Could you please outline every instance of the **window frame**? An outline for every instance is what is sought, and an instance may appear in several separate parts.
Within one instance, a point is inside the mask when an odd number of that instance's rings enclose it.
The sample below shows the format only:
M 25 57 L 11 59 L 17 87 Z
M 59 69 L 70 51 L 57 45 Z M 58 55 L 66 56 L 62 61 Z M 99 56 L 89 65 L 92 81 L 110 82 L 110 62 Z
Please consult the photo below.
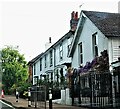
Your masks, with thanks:
M 63 46 L 61 42 L 59 49 L 59 57 L 60 61 L 63 60 Z
M 81 41 L 78 45 L 78 56 L 79 64 L 83 64 L 83 45 Z
M 50 54 L 50 66 L 53 66 L 53 53 L 51 49 Z
M 67 49 L 67 57 L 69 54 L 72 42 L 71 40 L 73 39 L 70 39 L 70 37 L 66 40 L 68 40 Z
M 56 66 L 56 49 L 54 47 L 54 60 L 53 58 L 54 62 L 54 66 Z
M 36 67 L 34 63 L 34 75 L 36 75 Z
M 46 54 L 44 58 L 45 64 L 45 68 L 47 68 L 47 58 Z
M 92 37 L 93 50 L 93 57 L 94 57 L 98 56 L 98 41 L 97 40 L 98 36 L 97 32 L 93 34 Z
M 40 71 L 42 71 L 42 58 L 40 58 Z

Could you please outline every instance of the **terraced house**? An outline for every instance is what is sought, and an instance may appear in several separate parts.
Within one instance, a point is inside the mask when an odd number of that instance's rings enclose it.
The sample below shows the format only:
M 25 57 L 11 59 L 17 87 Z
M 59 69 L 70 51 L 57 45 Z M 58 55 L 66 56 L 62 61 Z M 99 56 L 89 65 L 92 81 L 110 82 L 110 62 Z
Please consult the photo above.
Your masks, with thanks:
M 62 37 L 55 43 L 53 45 L 51 42 L 51 38 L 50 36 L 49 41 L 46 45 L 47 48 L 46 51 L 40 54 L 30 61 L 28 62 L 29 68 L 29 74 L 31 75 L 30 77 L 32 81 L 33 85 L 37 84 L 38 80 L 46 79 L 47 81 L 52 82 L 56 82 L 62 84 L 64 81 L 65 83 L 65 76 L 67 69 L 67 68 L 71 66 L 71 58 L 68 57 L 68 55 L 71 45 L 72 39 L 73 41 L 74 32 L 75 32 L 78 20 L 78 12 L 74 12 L 74 10 L 71 14 L 70 26 L 70 30 Z
M 48 82 L 53 82 L 61 83 L 58 85 L 62 87 L 66 78 L 69 80 L 70 96 L 69 103 L 73 105 L 82 105 L 94 107 L 106 107 L 110 106 L 115 107 L 120 106 L 120 50 L 120 14 L 118 13 L 99 12 L 93 11 L 86 11 L 82 10 L 78 20 L 78 13 L 72 12 L 71 17 L 71 22 L 70 20 L 71 27 L 70 31 L 66 34 L 54 44 L 49 47 L 45 52 L 39 55 L 32 60 L 28 63 L 32 71 L 33 85 L 36 84 L 39 79 L 43 79 L 47 78 Z

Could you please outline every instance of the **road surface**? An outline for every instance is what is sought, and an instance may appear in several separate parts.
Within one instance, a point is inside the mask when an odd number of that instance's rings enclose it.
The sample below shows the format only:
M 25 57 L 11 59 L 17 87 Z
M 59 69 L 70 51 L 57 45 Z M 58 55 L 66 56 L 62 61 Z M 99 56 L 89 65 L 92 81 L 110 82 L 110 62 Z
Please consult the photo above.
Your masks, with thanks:
M 1 100 L 0 101 L 0 109 L 16 109 L 10 105 L 6 103 Z

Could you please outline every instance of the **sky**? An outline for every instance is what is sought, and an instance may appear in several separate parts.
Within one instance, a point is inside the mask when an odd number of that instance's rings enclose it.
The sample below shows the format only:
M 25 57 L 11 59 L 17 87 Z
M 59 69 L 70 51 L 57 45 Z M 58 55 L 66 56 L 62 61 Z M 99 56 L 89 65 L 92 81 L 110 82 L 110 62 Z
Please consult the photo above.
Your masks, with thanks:
M 41 53 L 45 51 L 45 43 L 48 42 L 50 36 L 53 44 L 63 36 L 70 30 L 70 23 L 71 15 L 72 11 L 77 11 L 79 15 L 81 11 L 82 10 L 95 11 L 108 12 L 112 12 L 117 13 L 118 11 L 118 4 L 119 0 L 91 0 L 55 0 L 5 0 L 1 0 L 0 3 L 0 48 L 4 48 L 7 45 L 11 45 L 15 47 L 19 47 L 18 49 L 22 55 L 23 53 L 27 61 L 29 61 Z

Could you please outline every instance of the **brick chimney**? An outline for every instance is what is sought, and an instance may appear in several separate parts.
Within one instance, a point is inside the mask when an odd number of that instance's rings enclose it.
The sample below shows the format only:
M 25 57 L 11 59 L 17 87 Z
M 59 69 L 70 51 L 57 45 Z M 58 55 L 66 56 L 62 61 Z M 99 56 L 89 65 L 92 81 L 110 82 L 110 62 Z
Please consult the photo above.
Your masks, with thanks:
M 49 37 L 49 40 L 50 41 L 46 42 L 45 46 L 45 50 L 46 50 L 51 47 L 52 43 L 51 41 L 51 37 Z
M 49 37 L 49 43 L 51 43 L 51 37 Z
M 75 31 L 78 23 L 79 18 L 78 17 L 78 12 L 74 12 L 74 10 L 71 14 L 70 26 L 70 30 L 73 31 Z

